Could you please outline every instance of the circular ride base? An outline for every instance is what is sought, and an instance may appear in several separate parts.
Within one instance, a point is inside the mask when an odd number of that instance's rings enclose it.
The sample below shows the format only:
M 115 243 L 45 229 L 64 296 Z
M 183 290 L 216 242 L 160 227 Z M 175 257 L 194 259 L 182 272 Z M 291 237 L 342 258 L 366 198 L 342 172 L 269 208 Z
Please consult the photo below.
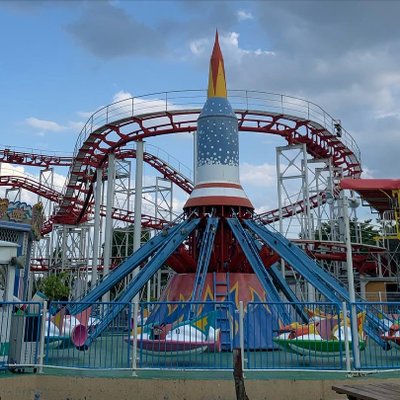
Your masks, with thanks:
M 221 329 L 221 341 L 223 350 L 229 350 L 239 346 L 239 301 L 243 301 L 245 314 L 244 318 L 245 346 L 249 349 L 271 349 L 276 347 L 272 339 L 272 332 L 279 328 L 279 316 L 274 309 L 265 304 L 268 300 L 268 296 L 262 287 L 256 275 L 251 273 L 208 273 L 201 298 L 198 302 L 190 303 L 194 285 L 195 273 L 176 274 L 170 281 L 160 297 L 160 303 L 151 311 L 146 323 L 161 323 L 170 324 L 207 314 L 214 310 L 218 311 L 215 323 L 217 328 Z

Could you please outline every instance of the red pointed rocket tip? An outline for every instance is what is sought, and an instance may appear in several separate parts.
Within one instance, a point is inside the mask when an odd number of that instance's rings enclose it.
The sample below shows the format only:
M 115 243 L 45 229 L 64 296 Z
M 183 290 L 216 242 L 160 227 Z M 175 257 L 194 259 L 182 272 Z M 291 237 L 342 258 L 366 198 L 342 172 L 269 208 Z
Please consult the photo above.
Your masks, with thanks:
M 224 62 L 221 50 L 219 44 L 219 39 L 218 30 L 216 30 L 215 39 L 213 48 L 210 60 L 210 72 L 209 76 L 208 97 L 226 97 L 226 84 L 225 77 Z

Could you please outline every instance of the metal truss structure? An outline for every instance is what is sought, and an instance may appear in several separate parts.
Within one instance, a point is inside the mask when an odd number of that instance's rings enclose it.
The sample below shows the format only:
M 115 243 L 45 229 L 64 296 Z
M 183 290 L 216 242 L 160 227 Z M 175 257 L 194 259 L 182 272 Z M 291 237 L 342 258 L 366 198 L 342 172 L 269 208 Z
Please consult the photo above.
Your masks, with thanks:
M 154 185 L 143 188 L 139 197 L 131 181 L 133 170 L 130 159 L 136 158 L 136 148 L 133 143 L 161 135 L 191 133 L 196 132 L 198 115 L 205 99 L 204 91 L 187 91 L 163 93 L 129 99 L 104 107 L 92 115 L 81 131 L 72 157 L 57 154 L 49 155 L 9 148 L 0 149 L 0 162 L 41 167 L 39 182 L 29 178 L 0 175 L 0 186 L 5 186 L 17 191 L 23 188 L 37 194 L 49 214 L 42 232 L 47 241 L 42 252 L 36 252 L 36 270 L 43 271 L 50 266 L 77 271 L 88 280 L 93 267 L 113 269 L 112 255 L 121 262 L 129 254 L 135 221 L 146 231 L 160 229 L 168 222 L 175 218 L 172 206 L 174 184 L 188 194 L 194 189 L 190 173 L 174 163 L 165 153 L 161 156 L 147 144 L 142 159 L 162 176 L 157 177 Z M 327 204 L 327 191 L 336 195 L 338 177 L 359 177 L 362 171 L 359 150 L 354 140 L 342 127 L 338 130 L 337 121 L 315 104 L 288 96 L 248 91 L 229 91 L 229 97 L 237 115 L 239 130 L 243 135 L 249 132 L 279 136 L 286 140 L 287 146 L 277 148 L 278 208 L 257 216 L 257 221 L 263 224 L 278 222 L 282 234 L 297 220 L 301 239 L 309 244 L 304 247 L 318 253 L 322 242 L 322 221 L 326 215 L 333 221 L 338 219 L 340 209 L 334 204 Z M 69 173 L 62 193 L 55 190 L 52 181 L 53 167 L 69 166 Z M 140 219 L 135 218 L 131 200 L 143 196 L 154 210 L 147 215 L 142 207 Z M 340 241 L 340 236 L 332 224 L 329 241 Z M 125 238 L 120 243 L 113 243 L 113 232 L 121 232 Z M 109 174 L 111 157 L 115 158 L 115 172 L 111 181 Z M 296 181 L 297 191 L 295 197 L 287 185 Z M 101 188 L 96 206 L 96 186 Z M 43 263 L 45 251 L 49 261 Z M 95 231 L 99 234 L 96 242 Z M 319 240 L 314 237 L 317 231 Z M 96 221 L 96 212 L 100 219 Z

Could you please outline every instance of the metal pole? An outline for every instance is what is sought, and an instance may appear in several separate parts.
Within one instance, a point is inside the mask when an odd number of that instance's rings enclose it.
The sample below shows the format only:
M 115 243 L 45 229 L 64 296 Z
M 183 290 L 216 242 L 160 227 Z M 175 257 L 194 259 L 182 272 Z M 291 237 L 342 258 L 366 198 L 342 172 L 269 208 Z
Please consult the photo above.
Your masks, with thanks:
M 244 308 L 243 301 L 239 301 L 239 330 L 240 346 L 241 356 L 242 366 L 242 370 L 244 370 L 244 365 L 245 361 L 244 354 Z
M 106 199 L 107 199 L 106 206 L 105 229 L 104 257 L 103 274 L 103 279 L 108 275 L 111 262 L 112 240 L 113 229 L 112 222 L 112 212 L 114 200 L 115 172 L 115 155 L 111 153 L 108 156 L 107 186 L 107 190 Z M 110 302 L 110 295 L 108 291 L 102 298 L 103 302 Z
M 45 300 L 43 303 L 42 312 L 41 327 L 40 334 L 39 355 L 39 367 L 38 371 L 40 375 L 41 374 L 43 373 L 43 369 L 45 354 L 45 341 L 46 331 L 45 333 L 46 328 L 47 308 L 47 303 Z
M 14 290 L 15 285 L 16 265 L 11 265 L 11 261 L 7 267 L 6 286 L 4 300 L 6 302 L 13 302 Z
M 302 164 L 303 170 L 302 176 L 303 192 L 303 198 L 305 202 L 306 206 L 306 214 L 303 227 L 304 230 L 303 233 L 306 233 L 308 239 L 312 239 L 311 215 L 310 199 L 309 186 L 308 166 L 307 153 L 307 149 L 305 144 L 303 144 L 302 152 L 303 154 L 303 160 Z
M 132 376 L 137 376 L 136 370 L 137 368 L 137 321 L 138 315 L 139 305 L 137 300 L 135 300 L 133 304 L 133 341 L 132 362 Z
M 144 141 L 136 141 L 136 160 L 135 183 L 135 188 L 134 211 L 134 216 L 135 220 L 134 225 L 134 251 L 138 250 L 140 246 L 141 242 L 141 217 L 142 201 L 143 179 L 143 161 Z
M 99 249 L 100 227 L 100 214 L 102 191 L 102 176 L 103 170 L 99 168 L 96 171 L 96 184 L 95 193 L 94 216 L 94 222 L 93 245 L 92 266 L 92 270 L 91 287 L 93 288 L 96 284 L 98 276 L 98 263 Z
M 357 312 L 355 302 L 356 301 L 355 296 L 354 278 L 353 269 L 352 251 L 350 235 L 350 226 L 348 212 L 348 201 L 347 197 L 343 195 L 342 198 L 343 215 L 345 228 L 346 259 L 347 267 L 348 288 L 349 292 L 350 304 L 351 310 L 350 308 L 351 325 L 352 339 L 354 359 L 354 365 L 356 369 L 360 368 L 359 340 L 358 339 Z
M 307 149 L 305 144 L 303 144 L 302 149 L 302 182 L 303 200 L 306 206 L 306 212 L 304 217 L 302 220 L 302 231 L 303 235 L 305 235 L 307 239 L 313 239 L 312 234 L 311 213 L 310 200 L 309 183 L 308 168 Z M 307 300 L 312 303 L 316 301 L 316 291 L 314 286 L 309 282 L 307 282 Z M 307 244 L 304 245 L 307 247 Z
M 63 225 L 62 234 L 62 245 L 61 264 L 61 270 L 64 271 L 66 267 L 67 248 L 67 229 L 66 225 Z
M 141 242 L 141 225 L 142 203 L 143 179 L 143 164 L 144 142 L 140 140 L 136 142 L 136 158 L 135 181 L 135 188 L 134 211 L 134 237 L 133 248 L 134 252 L 140 248 Z M 139 273 L 139 269 L 135 268 L 132 274 L 132 279 Z M 134 301 L 139 301 L 138 295 L 134 297 Z
M 347 316 L 347 306 L 346 302 L 342 303 L 344 331 L 345 351 L 346 367 L 346 371 L 349 372 L 351 371 L 351 367 L 350 350 L 349 342 Z
M 151 298 L 151 278 L 150 278 L 147 283 L 147 302 L 150 302 Z
M 162 272 L 160 268 L 157 273 L 157 292 L 156 296 L 157 300 L 159 300 L 161 293 L 162 274 Z
M 278 204 L 279 226 L 279 231 L 282 235 L 283 233 L 283 226 L 282 205 L 282 175 L 280 169 L 280 164 L 281 150 L 277 148 L 276 151 L 276 162 L 277 184 Z M 285 279 L 285 262 L 282 257 L 281 260 L 281 273 L 284 279 Z

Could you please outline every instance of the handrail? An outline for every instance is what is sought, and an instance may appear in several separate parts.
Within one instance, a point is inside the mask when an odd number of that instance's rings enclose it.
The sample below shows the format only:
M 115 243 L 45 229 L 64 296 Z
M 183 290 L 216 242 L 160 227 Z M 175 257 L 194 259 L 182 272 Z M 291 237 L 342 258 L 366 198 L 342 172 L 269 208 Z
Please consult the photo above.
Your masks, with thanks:
M 191 109 L 199 111 L 206 100 L 206 90 L 184 90 L 182 91 L 158 92 L 140 96 L 124 99 L 101 108 L 93 113 L 83 127 L 78 137 L 74 150 L 73 157 L 76 158 L 85 140 L 95 131 L 114 121 L 128 120 L 136 117 L 159 113 L 163 116 L 168 112 Z M 341 132 L 340 137 L 334 128 L 338 121 L 316 104 L 296 97 L 259 91 L 239 90 L 232 90 L 227 93 L 234 110 L 252 110 L 274 112 L 278 115 L 283 115 L 290 120 L 300 118 L 312 123 L 317 123 L 321 127 L 326 130 L 329 136 L 337 138 L 338 143 L 342 142 L 355 156 L 359 164 L 361 163 L 361 155 L 360 150 L 354 139 L 344 128 L 340 126 Z M 72 173 L 70 168 L 63 190 L 63 194 L 67 193 L 68 185 Z
M 201 109 L 206 99 L 206 90 L 184 90 L 180 91 L 158 92 L 121 100 L 105 106 L 94 112 L 82 128 L 75 147 L 74 157 L 80 148 L 87 135 L 110 122 L 119 119 L 157 112 L 173 111 L 190 108 Z M 275 111 L 280 114 L 286 114 L 317 122 L 331 133 L 335 133 L 335 125 L 339 121 L 315 103 L 299 98 L 282 94 L 249 90 L 228 90 L 228 97 L 234 109 L 256 110 L 263 111 Z M 360 162 L 361 159 L 360 150 L 355 140 L 342 126 L 340 141 L 348 147 L 355 155 Z
M 151 144 L 145 143 L 145 152 L 149 153 L 157 157 L 161 161 L 165 162 L 172 168 L 179 172 L 181 176 L 185 179 L 189 181 L 193 181 L 193 173 L 191 169 L 183 163 L 160 147 Z

